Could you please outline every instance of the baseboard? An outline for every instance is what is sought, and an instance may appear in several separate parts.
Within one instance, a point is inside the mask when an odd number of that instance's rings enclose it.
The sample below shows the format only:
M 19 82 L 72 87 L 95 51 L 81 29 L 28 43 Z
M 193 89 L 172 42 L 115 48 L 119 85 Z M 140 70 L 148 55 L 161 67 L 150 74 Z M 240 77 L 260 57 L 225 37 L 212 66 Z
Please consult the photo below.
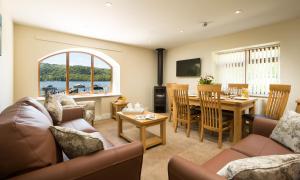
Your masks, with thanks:
M 103 113 L 105 114 L 97 115 L 95 117 L 95 121 L 100 120 L 111 119 L 111 113 Z

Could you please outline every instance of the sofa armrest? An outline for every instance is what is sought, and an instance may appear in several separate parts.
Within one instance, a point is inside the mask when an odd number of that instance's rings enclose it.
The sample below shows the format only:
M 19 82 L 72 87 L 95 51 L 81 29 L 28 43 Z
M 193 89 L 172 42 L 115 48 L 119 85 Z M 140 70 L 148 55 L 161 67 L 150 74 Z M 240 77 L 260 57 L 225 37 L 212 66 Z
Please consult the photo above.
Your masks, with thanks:
M 270 119 L 261 117 L 257 117 L 254 119 L 253 126 L 253 133 L 256 134 L 261 135 L 267 137 L 269 137 L 271 134 L 273 130 L 277 124 L 278 120 Z
M 33 180 L 37 179 L 50 180 L 56 179 L 54 180 L 82 179 L 123 179 L 138 180 L 140 179 L 142 163 L 143 159 L 143 145 L 139 142 L 134 142 L 128 144 L 101 151 L 87 156 L 83 156 L 60 163 L 40 169 L 18 176 L 13 177 L 12 179 L 29 179 Z
M 74 106 L 72 107 L 63 107 L 62 122 L 65 122 L 70 121 L 76 119 L 83 118 L 84 116 L 84 111 L 83 107 L 78 106 Z
M 75 103 L 77 103 L 77 105 L 81 106 L 86 110 L 95 110 L 96 101 L 95 103 L 95 101 L 80 101 Z
M 212 173 L 208 171 L 202 167 L 195 164 L 180 157 L 176 156 L 172 157 L 174 158 L 171 158 L 168 164 L 168 172 L 169 180 L 225 180 L 225 178 L 214 173 Z

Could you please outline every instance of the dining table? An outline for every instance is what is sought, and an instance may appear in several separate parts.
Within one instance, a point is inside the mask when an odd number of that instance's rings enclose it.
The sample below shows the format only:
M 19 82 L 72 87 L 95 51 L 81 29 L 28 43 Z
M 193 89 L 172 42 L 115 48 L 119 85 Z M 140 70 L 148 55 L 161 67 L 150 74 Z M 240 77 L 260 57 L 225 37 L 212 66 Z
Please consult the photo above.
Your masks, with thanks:
M 250 114 L 255 115 L 255 104 L 257 99 L 252 97 L 246 98 L 242 98 L 238 97 L 234 98 L 225 97 L 221 97 L 220 104 L 221 102 L 221 109 L 233 112 L 234 127 L 233 136 L 233 144 L 235 144 L 242 139 L 242 124 L 243 119 L 242 117 L 244 113 L 248 110 Z M 196 96 L 189 96 L 189 104 L 195 106 L 200 106 L 200 98 Z

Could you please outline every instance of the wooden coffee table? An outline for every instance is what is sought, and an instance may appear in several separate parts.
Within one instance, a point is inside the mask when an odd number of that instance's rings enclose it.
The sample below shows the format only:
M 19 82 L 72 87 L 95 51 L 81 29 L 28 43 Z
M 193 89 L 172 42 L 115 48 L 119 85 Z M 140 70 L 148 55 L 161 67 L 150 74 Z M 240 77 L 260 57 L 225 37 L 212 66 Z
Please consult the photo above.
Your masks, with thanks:
M 148 119 L 138 120 L 136 119 L 136 115 L 130 115 L 120 112 L 117 113 L 118 129 L 118 135 L 126 140 L 130 142 L 135 141 L 123 134 L 123 121 L 126 121 L 134 125 L 140 129 L 140 140 L 144 146 L 144 150 L 145 150 L 156 145 L 162 144 L 166 144 L 166 121 L 168 117 L 163 115 L 157 114 L 155 114 L 155 119 Z M 154 137 L 146 138 L 146 128 L 151 126 L 155 126 L 156 125 L 160 125 L 160 136 L 154 135 L 152 136 Z M 146 112 L 143 114 L 147 114 L 152 112 Z

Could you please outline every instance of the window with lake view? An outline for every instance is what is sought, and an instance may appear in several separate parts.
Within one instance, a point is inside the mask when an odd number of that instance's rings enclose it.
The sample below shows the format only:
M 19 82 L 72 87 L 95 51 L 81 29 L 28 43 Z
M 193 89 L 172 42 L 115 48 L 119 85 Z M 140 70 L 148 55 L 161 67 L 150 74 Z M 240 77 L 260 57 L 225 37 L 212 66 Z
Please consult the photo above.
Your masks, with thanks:
M 40 96 L 44 96 L 48 93 L 50 94 L 59 93 L 63 93 L 72 95 L 81 94 L 95 94 L 111 92 L 112 88 L 112 67 L 106 62 L 100 58 L 92 54 L 81 52 L 64 52 L 47 57 L 41 60 L 39 64 L 39 90 Z

